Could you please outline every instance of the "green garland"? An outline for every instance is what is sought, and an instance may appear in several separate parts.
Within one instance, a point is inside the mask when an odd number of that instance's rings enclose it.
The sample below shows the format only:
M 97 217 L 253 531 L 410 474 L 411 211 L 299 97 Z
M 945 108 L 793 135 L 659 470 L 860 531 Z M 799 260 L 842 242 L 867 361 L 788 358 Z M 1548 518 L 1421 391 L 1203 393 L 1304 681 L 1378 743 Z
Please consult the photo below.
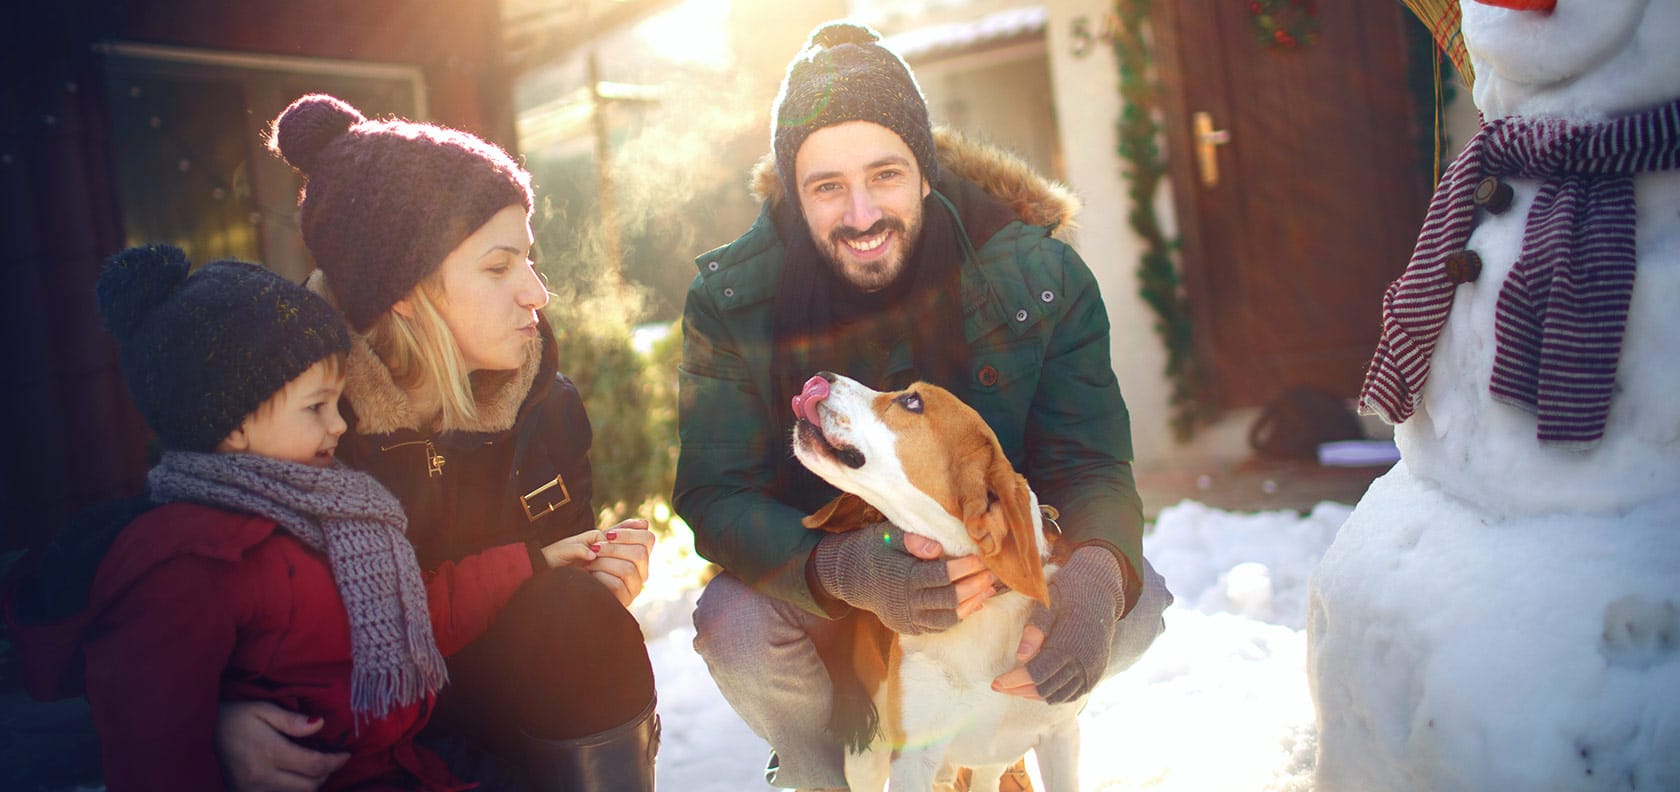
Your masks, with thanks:
M 1129 225 L 1145 244 L 1137 272 L 1140 296 L 1156 314 L 1154 327 L 1168 353 L 1165 371 L 1170 383 L 1171 427 L 1178 441 L 1187 441 L 1199 426 L 1209 423 L 1216 411 L 1206 397 L 1205 374 L 1195 355 L 1193 327 L 1189 307 L 1174 261 L 1180 240 L 1167 238 L 1154 212 L 1154 200 L 1167 169 L 1159 147 L 1160 123 L 1156 120 L 1159 96 L 1149 73 L 1150 56 L 1143 31 L 1150 18 L 1151 0 L 1114 0 L 1117 21 L 1111 41 L 1118 63 L 1123 110 L 1118 125 L 1118 154 L 1128 164 Z

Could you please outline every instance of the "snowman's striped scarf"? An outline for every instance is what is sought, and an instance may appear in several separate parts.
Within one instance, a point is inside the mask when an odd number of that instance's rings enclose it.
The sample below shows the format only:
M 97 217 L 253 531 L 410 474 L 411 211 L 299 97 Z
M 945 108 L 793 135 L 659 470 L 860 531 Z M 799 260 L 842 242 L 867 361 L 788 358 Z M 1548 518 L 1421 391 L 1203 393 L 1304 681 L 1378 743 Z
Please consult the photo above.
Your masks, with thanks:
M 1444 264 L 1448 255 L 1464 249 L 1476 220 L 1475 186 L 1485 176 L 1542 180 L 1527 218 L 1521 254 L 1501 288 L 1496 307 L 1496 352 L 1490 389 L 1494 398 L 1537 413 L 1539 442 L 1568 448 L 1589 449 L 1601 439 L 1607 417 L 1635 274 L 1635 173 L 1680 168 L 1680 104 L 1680 100 L 1651 110 L 1598 124 L 1573 124 L 1553 119 L 1502 119 L 1484 124 L 1449 169 L 1432 198 L 1417 247 L 1403 275 L 1388 287 L 1384 300 L 1382 335 L 1359 399 L 1360 410 L 1396 424 L 1411 416 L 1421 396 L 1433 349 L 1447 317 L 1457 285 L 1449 279 Z

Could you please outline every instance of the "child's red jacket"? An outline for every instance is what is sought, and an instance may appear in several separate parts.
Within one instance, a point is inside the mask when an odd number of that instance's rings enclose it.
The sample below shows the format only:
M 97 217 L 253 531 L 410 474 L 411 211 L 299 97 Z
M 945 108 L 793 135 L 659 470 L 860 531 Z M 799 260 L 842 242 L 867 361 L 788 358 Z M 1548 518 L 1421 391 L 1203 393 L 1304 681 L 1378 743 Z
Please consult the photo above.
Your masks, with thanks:
M 223 700 L 262 700 L 327 721 L 305 744 L 318 750 L 351 752 L 352 758 L 328 782 L 325 789 L 411 784 L 417 778 L 424 789 L 458 789 L 463 787 L 436 756 L 414 742 L 435 701 L 429 699 L 396 709 L 385 717 L 355 726 L 349 704 L 351 661 L 349 621 L 325 555 L 306 546 L 267 519 L 194 504 L 172 503 L 147 511 L 119 534 L 95 573 L 87 607 L 73 618 L 44 625 L 24 625 L 11 618 L 27 690 L 40 700 L 87 693 L 100 737 L 105 781 L 112 792 L 135 789 L 210 790 L 224 786 L 213 742 L 219 705 Z M 437 646 L 446 657 L 476 639 L 532 571 L 530 555 L 522 543 L 492 548 L 426 573 L 426 589 Z

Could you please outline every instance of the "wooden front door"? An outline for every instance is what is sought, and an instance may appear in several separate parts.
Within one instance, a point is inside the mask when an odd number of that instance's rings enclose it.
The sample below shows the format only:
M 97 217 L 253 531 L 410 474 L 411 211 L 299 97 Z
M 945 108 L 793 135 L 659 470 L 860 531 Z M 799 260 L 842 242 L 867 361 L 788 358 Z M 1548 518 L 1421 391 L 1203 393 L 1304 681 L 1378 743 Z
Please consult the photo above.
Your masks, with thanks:
M 1166 0 L 1155 5 L 1172 179 L 1183 241 L 1183 267 L 1201 360 L 1211 375 L 1216 403 L 1226 408 L 1262 404 L 1286 388 L 1310 384 L 1347 398 L 1356 395 L 1378 336 L 1383 289 L 1405 268 L 1430 190 L 1414 142 L 1420 130 L 1406 78 L 1405 10 L 1398 0 L 1332 0 L 1316 3 L 1317 40 L 1285 49 L 1260 42 L 1249 0 Z M 1211 148 L 1217 181 L 1197 163 L 1199 140 Z M 1280 0 L 1272 4 L 1290 11 L 1295 4 Z

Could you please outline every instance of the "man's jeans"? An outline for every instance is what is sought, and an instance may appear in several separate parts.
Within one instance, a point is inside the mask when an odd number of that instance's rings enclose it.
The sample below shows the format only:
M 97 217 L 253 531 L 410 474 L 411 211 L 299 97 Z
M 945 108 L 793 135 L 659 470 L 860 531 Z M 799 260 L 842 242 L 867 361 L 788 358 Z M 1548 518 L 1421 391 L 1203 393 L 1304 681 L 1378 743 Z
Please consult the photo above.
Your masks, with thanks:
M 694 644 L 726 699 L 754 732 L 772 745 L 780 764 L 767 770 L 767 780 L 774 786 L 786 788 L 845 788 L 843 748 L 824 732 L 830 715 L 831 687 L 816 647 L 832 640 L 840 622 L 821 618 L 785 601 L 756 592 L 737 577 L 726 573 L 716 576 L 705 588 L 693 615 L 697 634 Z M 1117 625 L 1105 679 L 1133 665 L 1165 627 L 1161 614 L 1173 600 L 1161 577 L 1146 560 L 1142 592 L 1135 608 Z

